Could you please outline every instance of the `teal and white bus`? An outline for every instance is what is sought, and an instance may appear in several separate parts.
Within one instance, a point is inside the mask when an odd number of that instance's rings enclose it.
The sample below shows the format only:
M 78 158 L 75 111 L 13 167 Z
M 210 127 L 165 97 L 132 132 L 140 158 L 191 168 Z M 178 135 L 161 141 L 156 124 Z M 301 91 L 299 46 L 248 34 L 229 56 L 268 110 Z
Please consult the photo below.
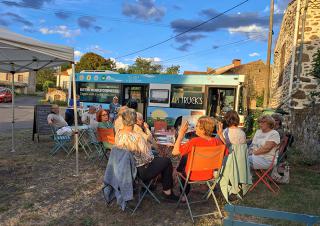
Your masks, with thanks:
M 85 108 L 91 105 L 96 105 L 108 109 L 111 102 L 114 96 L 118 96 L 120 104 L 124 105 L 130 100 L 135 99 L 138 104 L 137 110 L 143 114 L 148 123 L 152 126 L 155 120 L 161 120 L 166 121 L 168 127 L 173 126 L 175 119 L 180 116 L 205 114 L 216 117 L 231 109 L 238 111 L 241 116 L 241 124 L 244 120 L 242 114 L 243 110 L 243 94 L 244 75 L 178 75 L 156 74 L 112 74 L 101 71 L 83 71 L 76 74 L 77 92 L 80 96 L 80 101 Z

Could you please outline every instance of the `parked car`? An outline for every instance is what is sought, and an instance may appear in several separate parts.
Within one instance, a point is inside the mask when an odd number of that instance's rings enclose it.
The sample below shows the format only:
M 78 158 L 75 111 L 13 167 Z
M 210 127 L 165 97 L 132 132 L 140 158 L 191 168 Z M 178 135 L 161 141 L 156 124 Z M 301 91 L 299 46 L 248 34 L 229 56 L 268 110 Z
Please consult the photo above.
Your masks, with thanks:
M 6 88 L 0 88 L 0 103 L 3 102 L 11 102 L 12 100 L 12 94 L 10 89 Z

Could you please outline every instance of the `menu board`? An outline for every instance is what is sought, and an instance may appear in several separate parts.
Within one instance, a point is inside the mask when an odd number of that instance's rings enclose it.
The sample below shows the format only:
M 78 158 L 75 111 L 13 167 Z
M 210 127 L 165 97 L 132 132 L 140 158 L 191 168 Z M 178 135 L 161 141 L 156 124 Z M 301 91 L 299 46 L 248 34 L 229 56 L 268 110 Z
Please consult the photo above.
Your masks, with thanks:
M 47 119 L 48 114 L 50 114 L 51 110 L 51 105 L 36 105 L 34 108 L 34 116 L 33 129 L 33 133 L 32 140 L 34 140 L 35 133 L 37 136 L 38 142 L 39 140 L 39 135 L 47 135 L 51 134 L 51 129 L 48 124 Z

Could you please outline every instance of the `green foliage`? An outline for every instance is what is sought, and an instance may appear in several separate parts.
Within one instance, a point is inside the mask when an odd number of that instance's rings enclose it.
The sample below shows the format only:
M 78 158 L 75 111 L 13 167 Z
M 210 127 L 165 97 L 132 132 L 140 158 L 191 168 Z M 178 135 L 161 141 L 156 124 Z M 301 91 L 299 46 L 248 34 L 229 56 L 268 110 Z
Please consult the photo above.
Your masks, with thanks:
M 51 103 L 54 104 L 55 104 L 59 106 L 68 106 L 66 101 L 56 100 Z
M 312 67 L 311 75 L 317 78 L 317 80 L 318 78 L 320 83 L 320 49 L 318 49 L 318 51 L 314 54 L 313 58 Z
M 245 125 L 245 131 L 246 135 L 248 138 L 252 138 L 253 137 L 255 133 L 258 128 L 258 124 L 257 120 L 263 113 L 262 111 L 256 110 L 255 111 L 251 111 L 246 118 Z
M 162 69 L 162 65 L 155 63 L 150 60 L 144 59 L 139 57 L 139 58 L 136 59 L 134 64 L 128 67 L 127 73 L 132 74 L 160 74 Z
M 126 69 L 124 68 L 121 68 L 117 69 L 117 72 L 121 74 L 127 74 L 128 73 Z
M 64 71 L 71 68 L 72 67 L 71 63 L 64 63 L 66 64 L 62 64 L 61 67 L 61 71 Z
M 54 69 L 50 68 L 46 69 L 43 69 L 38 71 L 36 77 L 36 89 L 39 91 L 43 91 L 44 84 L 46 81 L 50 81 L 54 84 L 56 84 L 56 71 Z
M 49 104 L 49 102 L 47 100 L 43 99 L 42 99 L 37 102 L 40 104 Z
M 48 88 L 52 88 L 55 87 L 55 83 L 51 81 L 45 81 L 43 84 L 43 91 L 47 92 L 48 90 Z
M 165 74 L 179 74 L 180 68 L 180 66 L 178 65 L 173 65 L 167 68 L 166 69 Z
M 263 99 L 264 99 L 263 95 L 261 96 L 257 96 L 256 99 L 256 107 L 263 107 Z
M 106 59 L 99 55 L 91 52 L 90 52 L 83 55 L 80 60 L 79 63 L 76 64 L 76 72 L 79 72 L 83 70 L 115 70 L 116 68 L 115 62 L 114 61 L 110 59 Z

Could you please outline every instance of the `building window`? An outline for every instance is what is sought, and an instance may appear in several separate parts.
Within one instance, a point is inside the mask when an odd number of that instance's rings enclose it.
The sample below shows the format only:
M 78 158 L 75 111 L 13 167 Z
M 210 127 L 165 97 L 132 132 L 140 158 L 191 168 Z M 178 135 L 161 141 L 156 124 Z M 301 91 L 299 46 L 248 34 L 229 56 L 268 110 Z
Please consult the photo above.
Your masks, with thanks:
M 9 73 L 6 74 L 6 79 L 7 81 L 11 81 L 11 74 Z
M 63 89 L 65 90 L 69 88 L 68 87 L 69 82 L 67 81 L 63 81 L 62 88 Z
M 279 72 L 278 87 L 282 86 L 283 82 L 283 80 L 285 69 L 285 62 L 286 44 L 285 42 L 282 46 L 280 56 L 280 65 L 279 70 L 280 68 Z
M 18 82 L 23 82 L 23 75 L 18 75 Z
M 198 109 L 202 109 L 204 101 L 203 102 L 204 96 L 204 87 L 200 86 L 194 86 L 176 85 L 172 85 L 171 100 L 171 107 L 174 108 Z

